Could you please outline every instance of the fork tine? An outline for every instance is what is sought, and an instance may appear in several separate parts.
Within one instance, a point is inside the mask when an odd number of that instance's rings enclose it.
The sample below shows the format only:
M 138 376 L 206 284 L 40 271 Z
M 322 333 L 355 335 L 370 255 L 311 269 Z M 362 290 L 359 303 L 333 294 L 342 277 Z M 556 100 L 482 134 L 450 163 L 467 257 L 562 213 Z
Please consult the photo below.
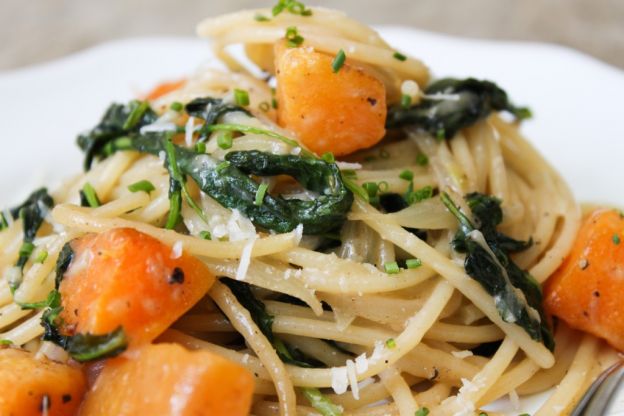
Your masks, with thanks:
M 624 362 L 620 361 L 607 369 L 595 380 L 576 406 L 570 416 L 591 416 L 602 415 L 609 405 L 615 391 L 624 377 Z

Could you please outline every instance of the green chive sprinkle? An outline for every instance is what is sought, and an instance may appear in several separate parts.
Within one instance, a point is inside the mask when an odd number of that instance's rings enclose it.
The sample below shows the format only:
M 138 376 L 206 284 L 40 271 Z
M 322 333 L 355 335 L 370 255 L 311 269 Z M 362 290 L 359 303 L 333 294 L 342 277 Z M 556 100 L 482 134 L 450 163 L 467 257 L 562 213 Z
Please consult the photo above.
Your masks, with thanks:
M 382 181 L 378 183 L 379 192 L 387 192 L 389 189 L 389 185 L 386 181 Z
M 384 264 L 384 269 L 387 274 L 398 274 L 400 270 L 400 269 L 397 262 L 396 261 L 394 262 L 388 262 Z
M 332 152 L 325 152 L 321 157 L 325 162 L 329 163 L 333 163 L 335 162 L 335 158 Z
M 614 234 L 612 238 L 613 243 L 617 245 L 619 245 L 621 241 L 621 239 L 619 235 L 618 234 Z
M 424 154 L 418 154 L 416 158 L 416 161 L 417 165 L 422 166 L 427 166 L 429 162 L 429 161 L 428 157 Z
M 253 19 L 259 22 L 266 22 L 271 20 L 267 17 L 261 14 L 256 14 Z
M 408 58 L 406 56 L 401 53 L 397 51 L 393 53 L 393 56 L 394 58 L 400 61 L 404 61 Z
M 362 184 L 362 186 L 366 191 L 371 198 L 377 196 L 377 195 L 379 188 L 377 183 L 371 182 L 367 182 Z
M 262 204 L 268 188 L 268 184 L 266 183 L 261 183 L 259 186 L 257 191 L 255 197 L 254 205 L 259 206 L 263 205 Z
M 156 189 L 155 187 L 150 181 L 146 180 L 142 180 L 137 182 L 136 182 L 128 186 L 128 190 L 131 192 L 138 192 L 142 191 L 148 193 L 148 194 Z
M 205 142 L 197 142 L 195 146 L 196 152 L 202 154 L 206 152 L 206 146 Z
M 22 257 L 29 258 L 32 253 L 33 252 L 35 247 L 33 243 L 29 242 L 24 242 L 21 246 L 19 250 L 19 257 Z
M 261 103 L 260 103 L 258 107 L 260 110 L 264 112 L 268 112 L 269 111 L 271 107 L 269 103 L 265 101 Z
M 5 229 L 9 226 L 5 216 L 4 217 L 4 213 L 0 213 L 0 231 L 4 230 Z
M 82 190 L 82 195 L 89 206 L 93 208 L 99 207 L 101 204 L 99 199 L 95 190 L 91 184 L 87 182 L 84 186 Z
M 230 162 L 228 161 L 224 161 L 220 163 L 216 166 L 216 171 L 219 173 L 230 166 Z
M 44 263 L 48 256 L 48 252 L 45 250 L 40 250 L 35 260 L 36 263 Z
M 170 109 L 177 112 L 180 112 L 184 107 L 182 103 L 175 101 L 177 102 L 173 102 L 170 106 Z
M 414 176 L 413 172 L 409 170 L 403 170 L 399 175 L 400 178 L 407 181 L 412 181 Z
M 133 108 L 122 126 L 123 130 L 129 130 L 135 127 L 149 107 L 148 101 L 140 102 L 135 100 L 133 103 Z
M 481 412 L 480 411 L 479 416 L 487 416 L 489 415 L 485 412 Z
M 234 89 L 234 98 L 237 105 L 242 106 L 248 106 L 250 102 L 248 92 L 244 90 L 238 89 Z
M 13 343 L 14 342 L 8 339 L 0 339 L 0 345 L 12 345 Z
M 346 59 L 346 54 L 341 48 L 335 57 L 332 62 L 332 69 L 334 73 L 336 73 L 342 68 L 344 64 Z
M 271 103 L 271 105 L 273 109 L 277 109 L 278 107 L 278 102 L 276 98 L 272 98 Z
M 410 107 L 412 103 L 412 97 L 406 94 L 402 94 L 401 99 L 401 107 L 405 109 L 411 108 Z
M 206 240 L 210 240 L 212 239 L 211 234 L 209 231 L 202 231 L 199 233 L 199 237 L 202 239 Z
M 426 186 L 418 190 L 409 192 L 406 196 L 407 201 L 410 205 L 414 203 L 417 203 L 430 198 L 433 196 L 433 188 L 430 186 Z
M 219 148 L 224 149 L 229 149 L 232 147 L 233 143 L 233 135 L 231 131 L 224 131 L 220 133 L 219 134 L 217 140 L 217 144 Z
M 446 134 L 445 129 L 441 128 L 442 129 L 437 130 L 435 138 L 440 141 L 444 140 L 446 138 Z
M 410 259 L 406 260 L 406 265 L 407 269 L 414 269 L 419 268 L 422 264 L 422 263 L 421 259 L 417 258 L 412 258 L 414 259 Z
M 386 340 L 385 344 L 387 348 L 392 349 L 396 347 L 396 343 L 394 339 L 395 338 L 390 338 Z
M 292 14 L 304 16 L 312 16 L 312 10 L 305 7 L 304 3 L 294 0 L 279 0 L 277 4 L 272 8 L 272 15 L 277 16 L 285 10 Z
M 415 412 L 415 416 L 425 416 L 429 415 L 430 412 L 428 408 L 426 407 L 421 407 Z
M 287 41 L 287 46 L 291 48 L 297 47 L 301 45 L 304 41 L 303 37 L 299 35 L 297 28 L 295 26 L 291 26 L 286 29 L 286 33 L 285 37 Z

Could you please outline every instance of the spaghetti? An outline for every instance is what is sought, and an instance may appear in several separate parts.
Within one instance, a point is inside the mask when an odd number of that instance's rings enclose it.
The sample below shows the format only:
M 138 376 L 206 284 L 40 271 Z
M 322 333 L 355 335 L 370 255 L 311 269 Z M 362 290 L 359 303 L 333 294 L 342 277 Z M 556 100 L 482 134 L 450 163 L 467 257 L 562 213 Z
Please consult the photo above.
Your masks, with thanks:
M 355 197 L 341 228 L 309 236 L 305 226 L 271 234 L 241 210 L 229 207 L 195 181 L 186 181 L 190 198 L 181 200 L 181 224 L 175 229 L 162 228 L 171 210 L 171 173 L 163 167 L 164 151 L 118 150 L 52 193 L 55 203 L 33 241 L 34 250 L 14 291 L 10 287 L 23 239 L 22 218 L 16 218 L 0 234 L 0 268 L 4 271 L 0 289 L 0 338 L 63 362 L 68 354 L 47 341 L 42 341 L 41 308 L 21 309 L 22 304 L 40 301 L 54 288 L 54 268 L 65 243 L 82 235 L 123 227 L 138 230 L 198 258 L 222 281 L 216 282 L 206 297 L 158 339 L 217 353 L 248 368 L 256 377 L 252 415 L 411 415 L 425 407 L 434 415 L 469 415 L 505 395 L 531 394 L 557 387 L 536 415 L 560 415 L 572 406 L 596 374 L 616 359 L 616 352 L 590 335 L 581 335 L 560 322 L 554 330 L 554 351 L 500 311 L 492 294 L 463 267 L 466 254 L 452 248 L 459 222 L 439 198 L 445 193 L 464 214 L 472 212 L 463 196 L 472 193 L 494 196 L 502 202 L 503 220 L 499 232 L 535 243 L 510 257 L 541 284 L 558 268 L 574 242 L 582 214 L 565 182 L 521 135 L 516 124 L 495 113 L 459 130 L 451 140 L 440 140 L 418 128 L 407 126 L 372 148 L 353 154 L 338 163 L 344 179 L 364 191 L 374 183 L 375 192 Z M 418 84 L 412 103 L 419 101 L 429 81 L 429 70 L 418 60 L 397 54 L 376 32 L 334 11 L 314 8 L 309 15 L 284 12 L 272 17 L 271 10 L 246 11 L 204 20 L 198 27 L 199 36 L 211 38 L 216 54 L 232 72 L 202 69 L 176 89 L 150 101 L 156 120 L 141 128 L 141 134 L 168 132 L 181 147 L 195 148 L 202 141 L 202 152 L 220 164 L 237 152 L 259 151 L 275 156 L 294 157 L 307 149 L 296 136 L 278 125 L 271 84 L 253 75 L 248 64 L 228 47 L 242 44 L 249 61 L 270 75 L 276 75 L 274 44 L 284 38 L 287 28 L 296 27 L 305 47 L 333 56 L 343 50 L 347 57 L 383 82 L 389 106 L 399 106 L 408 80 Z M 206 121 L 171 108 L 207 96 L 235 104 L 235 89 L 249 94 L 245 111 L 222 111 L 214 124 L 230 127 L 229 141 L 223 146 L 224 129 L 201 130 Z M 286 360 L 238 295 L 233 281 L 244 282 L 272 317 L 272 336 L 313 364 L 301 366 Z M 275 174 L 263 178 L 267 195 L 282 193 L 284 201 L 316 201 L 323 195 Z M 413 190 L 430 189 L 431 194 L 396 211 L 371 198 L 405 193 L 409 183 Z M 101 201 L 100 207 L 79 207 L 79 195 L 88 183 Z M 338 411 L 321 410 L 308 397 L 313 388 Z M 130 192 L 128 186 L 146 179 L 154 186 L 151 192 Z M 47 253 L 41 262 L 33 261 L 42 252 Z

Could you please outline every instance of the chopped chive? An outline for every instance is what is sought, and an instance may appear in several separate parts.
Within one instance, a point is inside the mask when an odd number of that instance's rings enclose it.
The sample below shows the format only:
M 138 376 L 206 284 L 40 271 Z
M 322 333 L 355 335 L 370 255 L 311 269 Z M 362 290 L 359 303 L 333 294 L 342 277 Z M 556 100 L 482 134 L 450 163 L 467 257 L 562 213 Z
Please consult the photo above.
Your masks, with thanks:
M 340 49 L 335 57 L 332 62 L 332 69 L 334 73 L 336 73 L 342 68 L 344 64 L 346 59 L 346 55 L 342 48 Z
M 216 166 L 216 171 L 220 173 L 222 171 L 230 166 L 230 162 L 228 161 L 224 161 L 220 163 Z
M 401 98 L 401 102 L 400 104 L 402 108 L 407 109 L 411 106 L 412 102 L 412 97 L 406 94 L 402 94 Z
M 392 349 L 396 347 L 396 343 L 394 339 L 395 338 L 390 338 L 386 340 L 385 344 L 387 348 Z
M 400 269 L 397 262 L 396 261 L 394 262 L 388 262 L 384 264 L 384 269 L 387 274 L 395 274 L 399 273 Z
M 288 47 L 292 48 L 300 46 L 304 41 L 304 38 L 300 35 L 299 34 L 297 29 L 295 26 L 291 26 L 286 29 L 285 39 L 286 38 Z
M 488 415 L 487 413 L 482 411 L 482 412 L 479 413 L 479 416 L 488 416 Z
M 342 171 L 341 174 L 344 185 L 355 195 L 358 196 L 366 202 L 370 202 L 369 194 L 360 186 L 356 183 L 350 178 L 344 174 L 344 171 Z
M 136 182 L 128 186 L 128 190 L 131 192 L 137 192 L 142 191 L 148 193 L 148 194 L 156 189 L 155 187 L 150 181 L 146 180 L 142 180 L 137 182 Z
M 170 106 L 170 109 L 177 112 L 183 111 L 182 110 L 184 107 L 182 103 L 175 101 L 177 102 L 173 102 Z
M 285 10 L 292 14 L 304 16 L 312 16 L 312 10 L 305 7 L 304 3 L 294 0 L 279 0 L 277 4 L 272 8 L 272 15 L 277 16 Z
M 422 263 L 421 259 L 417 258 L 412 258 L 414 259 L 410 259 L 406 260 L 406 265 L 407 269 L 414 269 L 419 268 L 422 264 Z
M 4 230 L 5 229 L 9 226 L 5 216 L 4 213 L 0 213 L 0 231 Z
M 28 258 L 29 258 L 34 250 L 35 246 L 33 243 L 29 242 L 24 242 L 21 246 L 19 250 L 19 257 Z
M 8 339 L 0 339 L 0 345 L 12 345 L 13 343 L 14 342 Z
M 332 152 L 325 152 L 321 157 L 325 162 L 330 163 L 335 163 L 335 158 Z
M 88 206 L 94 208 L 99 207 L 101 204 L 99 199 L 95 190 L 91 184 L 87 182 L 85 184 L 80 192 L 81 204 L 83 206 Z
M 433 188 L 430 186 L 426 186 L 422 188 L 415 191 L 409 191 L 406 195 L 406 199 L 408 204 L 417 203 L 430 198 L 433 196 Z
M 272 98 L 271 103 L 271 105 L 273 109 L 277 109 L 278 107 L 278 102 L 276 98 Z
M 199 237 L 202 239 L 207 240 L 211 240 L 212 238 L 211 233 L 208 231 L 202 231 L 199 233 Z
M 233 143 L 233 135 L 231 131 L 224 131 L 220 133 L 219 134 L 217 140 L 217 144 L 219 148 L 224 149 L 229 149 L 232 147 Z
M 621 241 L 621 239 L 619 235 L 618 234 L 614 234 L 612 238 L 612 240 L 615 245 L 619 245 Z
M 388 191 L 389 187 L 389 184 L 385 181 L 380 181 L 378 184 L 379 192 L 383 192 L 381 193 Z
M 397 51 L 396 50 L 393 54 L 393 57 L 398 60 L 400 61 L 404 61 L 408 58 L 406 56 L 401 53 Z
M 267 17 L 261 14 L 256 14 L 253 19 L 259 22 L 265 22 L 270 21 L 270 18 Z
M 371 198 L 377 196 L 377 195 L 379 188 L 377 183 L 371 182 L 367 182 L 362 184 L 362 186 Z
M 269 103 L 265 101 L 263 102 L 261 102 L 258 107 L 260 110 L 264 112 L 268 112 L 269 111 L 271 107 Z
M 258 188 L 256 192 L 255 198 L 254 205 L 258 206 L 262 206 L 264 198 L 268 189 L 268 184 L 266 183 L 261 183 Z
M 399 175 L 400 178 L 407 181 L 412 181 L 414 176 L 413 172 L 409 170 L 403 170 Z
M 196 152 L 202 154 L 206 152 L 206 146 L 205 142 L 201 142 L 201 141 L 196 143 L 195 148 Z
M 436 134 L 435 138 L 440 141 L 444 140 L 446 137 L 446 132 L 444 128 L 441 128 L 436 131 Z
M 326 416 L 340 416 L 343 414 L 342 407 L 335 404 L 325 395 L 317 388 L 306 387 L 301 389 L 304 396 L 308 401 L 312 407 L 318 411 L 321 415 Z
M 123 130 L 129 130 L 135 127 L 140 120 L 143 115 L 148 109 L 149 105 L 147 101 L 139 102 L 134 100 L 134 106 L 127 118 L 122 126 Z
M 430 412 L 428 408 L 426 407 L 421 407 L 415 412 L 415 416 L 425 416 L 429 415 Z
M 422 166 L 427 166 L 429 162 L 427 155 L 423 154 L 418 154 L 416 158 L 416 161 L 417 165 Z
M 234 98 L 237 105 L 242 106 L 248 106 L 250 103 L 248 92 L 245 90 L 238 89 L 234 89 Z
M 342 175 L 346 178 L 353 180 L 357 180 L 357 174 L 355 170 L 349 169 L 343 169 L 345 170 L 341 170 Z
M 48 252 L 45 250 L 41 250 L 38 254 L 34 261 L 37 263 L 44 263 L 48 256 Z

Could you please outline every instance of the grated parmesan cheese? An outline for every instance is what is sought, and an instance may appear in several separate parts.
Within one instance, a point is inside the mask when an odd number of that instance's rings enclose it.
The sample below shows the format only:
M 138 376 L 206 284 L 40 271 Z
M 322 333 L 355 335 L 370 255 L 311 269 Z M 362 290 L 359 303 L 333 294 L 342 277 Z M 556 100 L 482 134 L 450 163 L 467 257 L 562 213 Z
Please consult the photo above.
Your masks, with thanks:
M 336 164 L 340 170 L 360 170 L 363 166 L 359 163 L 355 163 L 343 162 L 337 161 Z
M 355 358 L 355 366 L 357 373 L 358 374 L 362 374 L 366 372 L 368 370 L 369 366 L 368 360 L 366 354 L 366 352 Z
M 295 245 L 299 245 L 299 244 L 301 241 L 303 234 L 303 224 L 298 224 L 294 231 L 294 235 L 293 239 L 295 243 Z
M 347 373 L 347 369 L 344 367 L 331 367 L 331 375 L 332 381 L 331 386 L 335 393 L 339 395 L 346 393 L 347 389 L 349 383 Z
M 251 258 L 251 254 L 254 244 L 256 240 L 256 235 L 249 239 L 242 251 L 241 256 L 235 278 L 238 280 L 245 280 L 246 276 L 250 264 Z
M 191 147 L 193 143 L 194 121 L 194 117 L 190 116 L 186 124 L 185 129 L 185 143 L 187 147 Z
M 183 242 L 181 241 L 176 241 L 172 247 L 172 251 L 170 257 L 172 259 L 177 259 L 181 257 L 182 256 L 183 248 Z
M 359 400 L 359 390 L 357 378 L 356 369 L 355 363 L 351 360 L 347 360 L 346 365 L 347 370 L 347 374 L 353 397 L 355 400 Z
M 451 354 L 455 357 L 461 359 L 463 359 L 469 357 L 473 355 L 472 351 L 468 350 L 465 350 L 461 351 L 452 351 Z

